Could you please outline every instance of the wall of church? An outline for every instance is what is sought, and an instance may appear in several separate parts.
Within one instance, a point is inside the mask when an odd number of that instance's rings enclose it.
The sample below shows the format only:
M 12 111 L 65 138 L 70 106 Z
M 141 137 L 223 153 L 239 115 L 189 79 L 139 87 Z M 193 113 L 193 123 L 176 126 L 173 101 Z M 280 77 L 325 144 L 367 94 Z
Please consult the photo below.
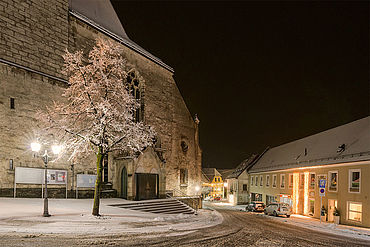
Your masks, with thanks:
M 27 1 L 19 0 L 0 0 L 0 58 L 49 74 L 60 77 L 60 69 L 63 64 L 63 60 L 61 56 L 64 52 L 68 45 L 68 0 L 31 0 Z
M 63 63 L 62 55 L 67 47 L 72 51 L 81 49 L 88 51 L 93 44 L 97 36 L 105 36 L 91 27 L 68 15 L 68 0 L 32 0 L 28 1 L 14 0 L 0 0 L 0 58 L 56 77 L 63 78 L 60 73 Z M 173 74 L 167 70 L 128 48 L 122 45 L 126 57 L 130 64 L 136 68 L 145 81 L 145 120 L 149 125 L 153 126 L 160 137 L 165 161 L 161 164 L 165 173 L 162 180 L 167 182 L 161 184 L 161 190 L 181 189 L 189 194 L 195 194 L 195 186 L 200 185 L 201 163 L 201 154 L 196 136 L 196 126 L 185 104 L 173 78 Z M 0 190 L 8 190 L 13 188 L 14 180 L 14 170 L 9 169 L 9 163 L 12 159 L 14 166 L 35 167 L 39 168 L 43 166 L 41 159 L 30 152 L 29 146 L 35 136 L 34 130 L 37 123 L 34 117 L 37 109 L 46 107 L 54 100 L 61 100 L 60 96 L 65 85 L 60 82 L 41 75 L 0 62 L 0 128 L 0 152 Z M 88 173 L 92 174 L 96 172 L 94 157 L 74 165 L 74 174 L 81 173 Z M 120 191 L 120 184 L 114 182 L 121 171 L 123 162 L 118 168 L 111 155 L 109 162 L 109 180 L 113 182 L 114 188 Z M 50 163 L 49 168 L 69 170 L 68 184 L 70 188 L 72 184 L 71 171 L 71 162 L 62 159 L 55 163 Z M 188 184 L 180 187 L 180 169 L 188 169 Z M 10 98 L 14 99 L 15 109 L 10 109 Z M 186 143 L 186 150 L 181 145 L 181 141 Z M 134 194 L 134 187 L 127 188 Z M 134 163 L 130 169 L 134 172 Z M 26 187 L 40 187 L 27 185 Z M 133 175 L 130 179 L 134 182 Z

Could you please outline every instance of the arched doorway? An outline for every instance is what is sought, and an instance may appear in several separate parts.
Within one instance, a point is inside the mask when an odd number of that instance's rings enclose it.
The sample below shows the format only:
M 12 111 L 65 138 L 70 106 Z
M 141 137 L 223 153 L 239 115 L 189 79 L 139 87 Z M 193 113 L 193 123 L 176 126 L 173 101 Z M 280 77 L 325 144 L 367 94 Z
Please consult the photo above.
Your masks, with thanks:
M 122 198 L 127 199 L 127 172 L 126 167 L 123 167 L 121 174 L 121 196 Z

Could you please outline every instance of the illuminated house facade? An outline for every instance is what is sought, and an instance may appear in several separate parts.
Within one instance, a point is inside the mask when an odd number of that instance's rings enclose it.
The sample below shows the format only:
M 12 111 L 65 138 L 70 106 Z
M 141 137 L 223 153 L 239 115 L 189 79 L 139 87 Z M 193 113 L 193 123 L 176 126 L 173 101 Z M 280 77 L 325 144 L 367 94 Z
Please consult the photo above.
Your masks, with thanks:
M 370 116 L 302 139 L 269 149 L 256 163 L 249 171 L 250 196 L 252 201 L 263 201 L 267 204 L 276 201 L 286 202 L 292 205 L 294 213 L 320 218 L 321 200 L 327 214 L 327 220 L 331 223 L 334 219 L 333 214 L 336 207 L 340 211 L 340 224 L 345 224 L 370 227 L 370 180 L 366 178 L 370 177 Z M 319 180 L 326 180 L 325 193 L 321 198 L 319 192 Z
M 203 175 L 205 179 L 203 183 L 202 184 L 203 191 L 207 191 L 206 195 L 204 196 L 210 196 L 214 198 L 217 197 L 224 198 L 224 194 L 225 190 L 224 185 L 225 185 L 223 180 L 222 175 L 216 168 L 202 168 Z

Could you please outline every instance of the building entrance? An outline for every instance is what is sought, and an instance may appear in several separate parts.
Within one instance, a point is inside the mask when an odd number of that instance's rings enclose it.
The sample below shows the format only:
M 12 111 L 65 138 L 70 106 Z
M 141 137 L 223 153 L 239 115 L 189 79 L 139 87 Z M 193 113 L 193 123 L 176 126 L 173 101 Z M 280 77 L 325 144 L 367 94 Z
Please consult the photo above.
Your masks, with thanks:
M 135 173 L 136 187 L 136 200 L 142 200 L 155 199 L 159 198 L 159 192 L 158 194 L 159 188 L 158 174 L 142 173 Z

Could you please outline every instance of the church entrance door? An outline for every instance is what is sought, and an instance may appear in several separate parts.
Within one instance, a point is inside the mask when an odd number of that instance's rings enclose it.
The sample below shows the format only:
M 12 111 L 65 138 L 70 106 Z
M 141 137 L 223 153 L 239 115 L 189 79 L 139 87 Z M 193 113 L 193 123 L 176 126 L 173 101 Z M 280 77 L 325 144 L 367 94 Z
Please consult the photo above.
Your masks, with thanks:
M 122 198 L 127 199 L 127 172 L 126 167 L 123 167 L 121 174 L 121 196 Z
M 157 199 L 159 195 L 158 190 L 159 192 L 159 184 L 158 180 L 159 180 L 158 174 L 140 173 L 135 173 L 136 187 L 136 200 L 140 200 Z

